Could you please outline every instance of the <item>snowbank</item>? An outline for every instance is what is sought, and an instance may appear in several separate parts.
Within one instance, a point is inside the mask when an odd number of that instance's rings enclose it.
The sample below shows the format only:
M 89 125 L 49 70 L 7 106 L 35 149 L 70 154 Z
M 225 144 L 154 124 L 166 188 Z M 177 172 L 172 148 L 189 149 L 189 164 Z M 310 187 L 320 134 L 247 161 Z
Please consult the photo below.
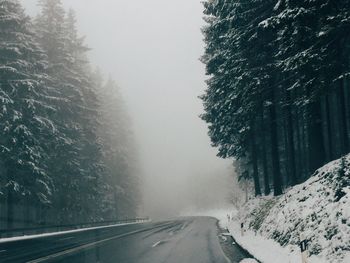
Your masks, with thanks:
M 254 259 L 243 259 L 243 260 L 239 262 L 241 263 L 256 263 L 258 262 Z
M 344 158 L 332 162 L 319 169 L 309 180 L 288 190 L 285 195 L 277 198 L 271 197 L 263 197 L 249 201 L 240 211 L 234 221 L 227 225 L 231 233 L 239 244 L 262 262 L 269 263 L 279 263 L 284 262 L 297 263 L 301 262 L 299 243 L 301 235 L 308 241 L 310 256 L 309 263 L 340 263 L 348 263 L 350 258 L 350 154 Z M 241 235 L 240 222 L 244 222 L 246 231 L 243 237 Z
M 239 245 L 245 249 L 262 263 L 301 263 L 301 257 L 299 247 L 290 245 L 283 247 L 277 242 L 272 239 L 266 238 L 259 234 L 251 230 L 246 230 L 243 236 L 241 236 L 240 224 L 237 222 L 233 222 L 228 224 L 228 228 L 231 234 Z M 309 261 L 311 263 L 328 263 L 328 262 L 316 256 L 312 256 Z

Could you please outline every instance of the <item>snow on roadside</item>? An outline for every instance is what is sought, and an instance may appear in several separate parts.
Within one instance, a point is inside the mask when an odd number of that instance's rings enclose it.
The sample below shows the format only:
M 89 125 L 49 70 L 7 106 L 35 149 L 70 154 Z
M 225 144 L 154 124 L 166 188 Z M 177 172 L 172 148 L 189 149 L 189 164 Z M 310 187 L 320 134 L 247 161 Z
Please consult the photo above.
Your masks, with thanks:
M 259 263 L 254 259 L 253 259 L 247 258 L 249 259 L 244 259 L 241 261 L 239 262 L 242 263 Z
M 237 243 L 263 263 L 301 263 L 301 257 L 299 242 L 302 234 L 308 241 L 311 254 L 308 263 L 350 263 L 350 154 L 344 158 L 332 162 L 319 169 L 309 180 L 288 190 L 285 195 L 275 198 L 271 196 L 258 198 L 251 200 L 241 208 L 232 222 L 221 221 L 227 227 Z M 244 222 L 245 232 L 241 237 L 241 222 Z
M 299 247 L 295 246 L 290 246 L 284 247 L 280 246 L 277 242 L 271 239 L 267 239 L 259 234 L 249 230 L 245 230 L 243 237 L 241 234 L 240 223 L 237 221 L 232 221 L 227 226 L 230 233 L 234 238 L 237 244 L 238 244 L 245 249 L 252 255 L 256 258 L 263 263 L 301 263 L 301 256 L 300 252 Z M 309 259 L 309 263 L 328 263 L 328 262 L 317 257 L 314 256 Z
M 303 183 L 288 189 L 284 195 L 277 197 L 270 196 L 252 199 L 239 210 L 231 209 L 214 210 L 210 212 L 206 211 L 203 215 L 212 216 L 218 218 L 222 227 L 226 227 L 239 245 L 245 249 L 257 259 L 263 263 L 301 263 L 301 255 L 299 244 L 301 238 L 308 240 L 310 256 L 308 260 L 309 263 L 350 263 L 350 154 L 342 158 L 331 162 L 316 171 L 310 179 Z M 245 232 L 241 237 L 241 222 L 244 222 Z M 234 219 L 228 221 L 228 215 Z M 234 211 L 231 215 L 228 211 Z
M 263 236 L 274 239 L 284 246 L 289 245 L 297 245 L 302 234 L 309 242 L 309 250 L 311 254 L 321 257 L 326 262 L 336 263 L 341 262 L 347 263 L 343 259 L 350 250 L 350 154 L 344 158 L 336 160 L 327 164 L 321 168 L 307 181 L 288 190 L 285 195 L 278 199 L 261 225 L 259 231 Z

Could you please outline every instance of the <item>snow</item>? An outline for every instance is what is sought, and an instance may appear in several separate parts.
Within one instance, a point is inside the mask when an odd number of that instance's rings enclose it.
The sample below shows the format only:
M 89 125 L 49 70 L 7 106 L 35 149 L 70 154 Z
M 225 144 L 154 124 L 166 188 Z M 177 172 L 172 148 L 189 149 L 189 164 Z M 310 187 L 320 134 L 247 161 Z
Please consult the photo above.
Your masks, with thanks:
M 228 224 L 229 231 L 234 238 L 237 244 L 241 246 L 260 261 L 263 263 L 279 263 L 283 262 L 294 263 L 300 263 L 301 255 L 297 246 L 282 247 L 275 241 L 271 239 L 267 239 L 259 234 L 249 230 L 245 230 L 244 234 L 245 235 L 241 236 L 240 224 L 237 220 Z M 327 263 L 321 259 L 313 257 L 309 262 L 312 263 Z
M 121 226 L 136 224 L 145 223 L 143 222 L 138 223 L 134 222 L 135 223 L 126 223 L 110 225 L 106 226 L 94 227 L 80 229 L 65 231 L 56 232 L 41 234 L 31 235 L 27 235 L 15 237 L 7 238 L 0 238 L 0 244 L 4 243 L 9 242 L 24 240 L 34 239 L 38 238 L 47 237 L 58 236 L 68 234 L 82 232 L 91 230 L 104 229 L 116 227 Z
M 347 252 L 344 258 L 344 263 L 346 263 L 350 262 L 350 252 Z
M 232 221 L 228 221 L 224 216 L 224 212 L 216 215 L 223 226 L 227 227 L 236 242 L 263 263 L 278 263 L 282 262 L 295 263 L 301 262 L 301 255 L 299 244 L 301 238 L 308 240 L 309 250 L 309 263 L 350 263 L 350 176 L 350 154 L 344 158 L 332 162 L 319 169 L 308 181 L 287 190 L 283 196 L 279 197 L 270 196 L 252 199 L 239 210 L 231 210 Z M 244 222 L 244 234 L 241 236 L 241 222 Z
M 280 7 L 282 4 L 282 0 L 279 0 L 276 4 L 274 8 L 274 11 L 277 11 Z
M 240 263 L 259 263 L 254 259 L 242 259 L 244 260 L 240 261 Z
M 259 23 L 259 26 L 263 28 L 265 28 L 269 27 L 270 24 L 269 19 L 267 19 Z

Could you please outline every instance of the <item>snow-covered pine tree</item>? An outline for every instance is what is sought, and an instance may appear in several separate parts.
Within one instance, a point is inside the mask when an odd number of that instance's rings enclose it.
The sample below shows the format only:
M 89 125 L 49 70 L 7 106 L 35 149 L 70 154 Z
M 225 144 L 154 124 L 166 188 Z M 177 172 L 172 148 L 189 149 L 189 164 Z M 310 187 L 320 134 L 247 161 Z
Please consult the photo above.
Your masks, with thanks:
M 75 201 L 79 187 L 79 181 L 81 177 L 81 172 L 79 160 L 79 155 L 80 147 L 77 141 L 81 133 L 81 127 L 78 122 L 77 114 L 78 104 L 82 101 L 82 97 L 79 91 L 70 82 L 70 70 L 67 66 L 72 57 L 65 48 L 67 42 L 64 29 L 65 19 L 65 12 L 59 0 L 41 0 L 39 3 L 42 9 L 35 21 L 35 27 L 38 37 L 39 42 L 47 54 L 49 63 L 47 72 L 50 76 L 50 81 L 49 83 L 53 96 L 60 98 L 54 102 L 57 111 L 54 117 L 58 125 L 59 135 L 51 143 L 52 155 L 50 166 L 54 175 L 54 181 L 56 185 L 53 202 L 53 208 L 52 215 L 56 214 L 57 220 L 62 223 L 72 222 L 76 208 L 79 203 Z
M 232 81 L 227 78 L 228 75 L 240 70 L 234 58 L 235 54 L 231 53 L 231 44 L 232 48 L 236 43 L 230 43 L 229 37 L 230 29 L 230 14 L 226 12 L 230 10 L 231 4 L 227 4 L 226 1 L 209 1 L 204 3 L 205 7 L 205 20 L 209 24 L 202 29 L 205 36 L 205 40 L 207 44 L 206 50 L 202 60 L 206 65 L 207 75 L 211 77 L 207 81 L 208 88 L 205 94 L 201 97 L 204 102 L 205 112 L 202 117 L 209 125 L 209 132 L 213 145 L 219 148 L 219 156 L 223 157 L 240 156 L 245 155 L 245 149 L 239 148 L 241 137 L 246 136 L 244 135 L 237 137 L 232 134 L 237 134 L 237 129 L 242 131 L 247 130 L 244 123 L 236 123 L 231 114 L 234 110 L 239 110 L 240 106 L 237 102 L 239 99 L 238 95 L 231 91 Z M 224 14 L 220 14 L 220 10 L 225 10 Z
M 211 77 L 207 82 L 208 88 L 203 98 L 206 112 L 202 117 L 209 125 L 209 133 L 214 146 L 219 146 L 219 156 L 241 158 L 249 155 L 253 169 L 252 176 L 255 182 L 255 192 L 257 196 L 261 193 L 258 166 L 258 146 L 262 140 L 258 135 L 262 134 L 258 128 L 256 111 L 263 111 L 264 99 L 266 95 L 267 86 L 271 85 L 272 80 L 266 77 L 271 69 L 272 61 L 268 62 L 261 56 L 261 46 L 257 40 L 257 30 L 259 23 L 270 15 L 269 11 L 273 9 L 273 1 L 238 1 L 234 3 L 222 0 L 205 2 L 205 18 L 209 25 L 203 29 L 207 45 L 206 52 L 202 59 L 207 66 L 207 74 Z M 279 179 L 279 162 L 278 151 L 273 151 L 276 169 L 275 178 Z M 275 180 L 276 194 L 280 193 L 280 182 Z M 264 178 L 268 185 L 267 171 Z M 273 140 L 277 140 L 277 136 L 272 136 Z M 265 185 L 266 190 L 270 187 Z
M 0 195 L 2 209 L 1 213 L 7 218 L 7 229 L 11 228 L 15 225 L 20 226 L 41 220 L 34 217 L 33 211 L 40 213 L 40 206 L 50 204 L 53 187 L 51 173 L 48 167 L 49 154 L 47 142 L 55 135 L 55 124 L 49 119 L 55 109 L 49 104 L 49 91 L 44 80 L 48 79 L 44 73 L 47 66 L 47 58 L 37 44 L 30 19 L 25 14 L 18 0 L 0 0 L 0 113 Z M 19 207 L 27 207 L 22 209 Z
M 102 175 L 105 168 L 102 157 L 102 148 L 101 141 L 98 135 L 100 124 L 99 120 L 101 103 L 98 98 L 96 86 L 86 53 L 90 50 L 84 43 L 84 37 L 80 37 L 77 31 L 75 13 L 73 10 L 69 10 L 65 23 L 66 34 L 67 38 L 66 48 L 72 59 L 68 65 L 73 75 L 71 83 L 80 90 L 83 97 L 82 104 L 79 105 L 79 122 L 82 128 L 82 133 L 77 141 L 81 147 L 79 158 L 80 165 L 83 167 L 83 174 L 79 196 L 81 205 L 80 211 L 82 211 L 81 218 L 93 220 L 102 219 L 101 214 L 100 205 L 104 198 L 104 192 L 101 190 L 105 188 L 106 183 Z
M 340 117 L 338 123 L 331 124 L 331 120 L 329 120 L 330 128 L 329 126 L 328 144 L 329 148 L 328 159 L 336 158 L 349 152 L 350 150 L 349 133 L 350 126 L 348 114 L 350 106 L 349 103 L 349 82 L 350 64 L 349 60 L 350 54 L 349 33 L 350 35 L 350 11 L 349 13 L 350 4 L 348 0 L 337 1 L 325 0 L 314 2 L 309 0 L 308 3 L 312 8 L 318 18 L 317 27 L 315 27 L 315 35 L 316 41 L 315 48 L 312 49 L 309 56 L 317 56 L 320 61 L 315 70 L 319 74 L 320 84 L 320 93 L 325 96 L 329 103 L 332 99 L 330 98 L 334 95 L 336 106 L 332 109 L 328 104 L 328 116 L 336 114 Z
M 101 169 L 98 139 L 96 134 L 98 101 L 92 87 L 92 81 L 89 77 L 89 69 L 86 57 L 87 48 L 83 42 L 83 38 L 79 37 L 76 29 L 74 13 L 70 11 L 67 17 L 60 0 L 41 0 L 40 4 L 42 8 L 41 12 L 36 19 L 36 28 L 40 43 L 48 55 L 49 65 L 48 70 L 51 80 L 52 93 L 61 98 L 54 103 L 57 108 L 55 119 L 59 123 L 58 127 L 61 136 L 57 137 L 52 143 L 53 155 L 51 167 L 55 174 L 54 178 L 56 186 L 54 205 L 55 210 L 51 213 L 58 215 L 61 222 L 73 222 L 99 219 L 98 209 L 99 195 L 98 191 L 99 185 L 99 173 Z
M 208 88 L 203 97 L 205 112 L 202 117 L 209 125 L 209 133 L 214 146 L 218 147 L 220 156 L 250 159 L 246 166 L 255 182 L 255 193 L 259 194 L 260 171 L 263 169 L 265 192 L 269 194 L 269 170 L 272 170 L 275 194 L 282 194 L 282 181 L 287 185 L 294 185 L 309 177 L 314 171 L 328 160 L 339 157 L 349 151 L 349 109 L 349 43 L 349 1 L 339 1 L 323 0 L 319 1 L 259 0 L 249 1 L 245 0 L 235 1 L 216 0 L 204 2 L 204 12 L 207 25 L 203 30 L 205 36 L 206 50 L 202 60 L 207 65 Z
M 112 218 L 116 216 L 135 216 L 137 213 L 138 203 L 140 198 L 139 193 L 137 171 L 138 173 L 138 160 L 136 154 L 135 143 L 131 125 L 121 93 L 115 81 L 110 77 L 106 83 L 102 85 L 99 94 L 101 105 L 101 123 L 100 136 L 102 140 L 103 154 L 103 160 L 106 166 L 105 177 L 108 186 L 106 189 L 106 208 L 105 213 L 107 217 Z

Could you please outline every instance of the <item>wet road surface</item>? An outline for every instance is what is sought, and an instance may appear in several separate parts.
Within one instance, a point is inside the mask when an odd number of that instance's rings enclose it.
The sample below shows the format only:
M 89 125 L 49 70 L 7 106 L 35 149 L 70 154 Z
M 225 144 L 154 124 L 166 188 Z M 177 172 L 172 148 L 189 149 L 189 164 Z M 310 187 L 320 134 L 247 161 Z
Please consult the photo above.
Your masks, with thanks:
M 137 224 L 102 228 L 80 232 L 26 240 L 0 243 L 0 262 L 29 262 L 33 263 L 46 262 L 85 263 L 202 263 L 237 263 L 249 256 L 237 246 L 231 242 L 231 238 L 221 234 L 225 231 L 218 227 L 216 219 L 208 217 L 190 217 L 161 222 Z

